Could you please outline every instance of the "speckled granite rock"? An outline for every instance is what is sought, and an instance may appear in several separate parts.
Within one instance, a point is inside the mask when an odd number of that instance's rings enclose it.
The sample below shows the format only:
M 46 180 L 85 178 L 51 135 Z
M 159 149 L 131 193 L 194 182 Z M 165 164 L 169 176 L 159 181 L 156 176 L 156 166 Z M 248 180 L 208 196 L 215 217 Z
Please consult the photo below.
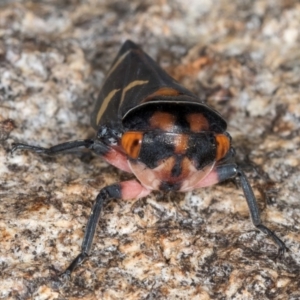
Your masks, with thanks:
M 234 1 L 234 5 L 227 1 L 199 0 L 185 1 L 95 1 L 2 1 L 0 5 L 0 231 L 0 299 L 300 299 L 300 238 L 299 231 L 300 201 L 299 197 L 300 125 L 300 5 L 298 1 Z M 58 289 L 53 278 L 66 267 L 79 251 L 84 229 L 92 203 L 99 189 L 108 184 L 131 177 L 104 163 L 100 158 L 86 154 L 70 154 L 63 156 L 45 157 L 26 152 L 11 155 L 7 152 L 12 142 L 17 141 L 46 146 L 73 139 L 90 137 L 94 134 L 89 125 L 89 116 L 106 71 L 120 46 L 128 38 L 136 41 L 166 69 L 182 83 L 222 113 L 226 118 L 237 149 L 237 157 L 247 172 L 258 200 L 264 222 L 285 241 L 290 250 L 282 259 L 276 259 L 277 249 L 273 242 L 253 228 L 242 191 L 230 182 L 186 194 L 162 195 L 157 194 L 135 201 L 112 201 L 105 209 L 99 225 L 90 259 L 74 273 L 71 281 Z

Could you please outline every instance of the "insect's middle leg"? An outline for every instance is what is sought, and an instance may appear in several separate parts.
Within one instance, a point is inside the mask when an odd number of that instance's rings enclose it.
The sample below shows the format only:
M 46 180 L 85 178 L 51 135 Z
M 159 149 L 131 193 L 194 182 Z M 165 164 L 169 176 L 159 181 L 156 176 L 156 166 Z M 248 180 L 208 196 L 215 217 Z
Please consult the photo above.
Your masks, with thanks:
M 260 214 L 256 199 L 254 195 L 253 191 L 247 178 L 242 169 L 238 167 L 237 170 L 237 177 L 239 177 L 240 181 L 249 209 L 252 221 L 255 227 L 273 239 L 274 241 L 278 246 L 278 256 L 282 256 L 288 249 L 283 241 L 273 232 L 267 227 L 263 224 L 260 218 Z
M 198 183 L 196 188 L 208 186 L 221 182 L 225 180 L 230 179 L 239 178 L 249 209 L 251 218 L 254 226 L 264 233 L 268 235 L 278 246 L 278 252 L 280 256 L 288 249 L 285 244 L 278 236 L 262 223 L 259 210 L 255 196 L 248 180 L 246 176 L 240 167 L 235 164 L 225 164 L 217 166 L 205 179 Z
M 129 181 L 121 182 L 121 183 L 108 186 L 102 189 L 97 196 L 88 221 L 86 227 L 80 253 L 73 261 L 65 271 L 62 276 L 70 277 L 71 274 L 76 267 L 83 262 L 85 258 L 89 255 L 91 248 L 96 229 L 103 206 L 111 199 L 122 199 L 126 200 L 128 199 L 135 198 L 144 197 L 151 192 L 135 180 L 131 180 Z

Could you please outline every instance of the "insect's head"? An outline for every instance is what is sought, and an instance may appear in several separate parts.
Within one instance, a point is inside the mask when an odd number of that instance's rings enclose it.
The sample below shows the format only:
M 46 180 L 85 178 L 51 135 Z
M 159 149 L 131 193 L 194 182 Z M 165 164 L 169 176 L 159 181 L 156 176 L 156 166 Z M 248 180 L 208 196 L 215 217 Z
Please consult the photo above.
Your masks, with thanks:
M 217 133 L 212 129 L 217 128 L 217 122 L 211 125 L 210 121 L 203 112 L 184 107 L 179 105 L 171 106 L 165 106 L 159 105 L 146 110 L 140 110 L 138 114 L 133 114 L 125 124 L 128 129 L 123 134 L 120 140 L 120 145 L 128 157 L 130 167 L 132 171 L 141 182 L 146 186 L 151 189 L 177 189 L 192 187 L 211 171 L 213 167 L 217 162 L 225 157 L 231 147 L 231 143 L 229 135 L 221 130 Z

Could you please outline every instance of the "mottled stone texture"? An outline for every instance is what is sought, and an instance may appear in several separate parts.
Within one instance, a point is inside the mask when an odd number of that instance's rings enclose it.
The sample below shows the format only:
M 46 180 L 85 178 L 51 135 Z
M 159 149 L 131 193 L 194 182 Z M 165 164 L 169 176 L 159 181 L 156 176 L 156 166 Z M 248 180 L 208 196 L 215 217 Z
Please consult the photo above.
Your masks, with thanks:
M 300 299 L 300 238 L 299 231 L 300 199 L 299 194 L 300 126 L 300 5 L 298 0 L 222 1 L 212 0 L 136 1 L 87 0 L 43 1 L 7 1 L 0 0 L 0 219 L 0 299 Z M 277 246 L 252 226 L 242 191 L 232 181 L 186 194 L 163 195 L 157 194 L 135 201 L 113 201 L 105 207 L 96 236 L 90 259 L 75 271 L 70 282 L 58 288 L 53 278 L 66 267 L 79 252 L 84 229 L 92 203 L 98 191 L 104 186 L 130 177 L 105 163 L 101 158 L 86 154 L 71 154 L 48 157 L 36 155 L 25 151 L 10 155 L 9 150 L 13 141 L 47 146 L 73 139 L 91 137 L 94 133 L 89 124 L 89 117 L 105 74 L 121 44 L 129 38 L 137 42 L 171 74 L 225 116 L 237 150 L 237 159 L 245 169 L 257 197 L 263 221 L 285 241 L 290 250 L 282 259 L 276 259 Z

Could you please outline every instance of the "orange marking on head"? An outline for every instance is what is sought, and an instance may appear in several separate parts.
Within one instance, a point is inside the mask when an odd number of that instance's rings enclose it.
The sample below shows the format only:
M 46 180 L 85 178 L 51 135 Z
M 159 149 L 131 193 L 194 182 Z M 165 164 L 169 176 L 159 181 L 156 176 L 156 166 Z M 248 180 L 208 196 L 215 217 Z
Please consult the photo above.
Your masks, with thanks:
M 227 153 L 230 148 L 230 142 L 229 138 L 225 135 L 221 134 L 216 134 L 215 137 L 217 145 L 216 150 L 216 159 L 217 161 L 223 158 Z
M 191 113 L 186 116 L 186 120 L 187 120 L 190 126 L 191 131 L 195 132 L 199 132 L 209 130 L 209 123 L 205 116 L 201 113 Z
M 183 158 L 180 162 L 180 166 L 177 166 L 178 159 L 176 156 L 172 156 L 164 160 L 160 161 L 158 169 L 155 170 L 156 175 L 160 180 L 165 181 L 171 183 L 178 183 L 185 179 L 187 177 L 188 177 L 191 171 L 191 167 L 192 163 L 187 157 L 183 157 Z M 174 168 L 176 168 L 176 169 L 174 173 Z
M 186 157 L 184 157 L 181 164 L 181 175 L 183 179 L 187 177 L 190 174 L 191 170 L 192 163 L 190 159 Z
M 172 129 L 175 123 L 176 118 L 177 117 L 169 113 L 157 111 L 157 112 L 154 113 L 149 120 L 151 128 L 157 128 L 167 131 L 173 130 Z
M 163 162 L 159 162 L 159 164 L 161 167 L 161 168 L 157 173 L 160 179 L 165 180 L 170 180 L 172 177 L 171 173 L 173 168 L 174 168 L 176 161 L 175 157 L 173 156 L 172 156 L 168 158 L 167 159 L 162 161 Z
M 121 139 L 121 145 L 124 150 L 125 150 L 126 154 L 135 159 L 138 157 L 140 150 L 143 137 L 143 132 L 133 131 L 132 132 L 128 132 L 124 133 Z
M 175 148 L 174 152 L 177 154 L 184 154 L 188 148 L 189 136 L 185 134 L 180 134 L 176 135 L 174 143 Z

